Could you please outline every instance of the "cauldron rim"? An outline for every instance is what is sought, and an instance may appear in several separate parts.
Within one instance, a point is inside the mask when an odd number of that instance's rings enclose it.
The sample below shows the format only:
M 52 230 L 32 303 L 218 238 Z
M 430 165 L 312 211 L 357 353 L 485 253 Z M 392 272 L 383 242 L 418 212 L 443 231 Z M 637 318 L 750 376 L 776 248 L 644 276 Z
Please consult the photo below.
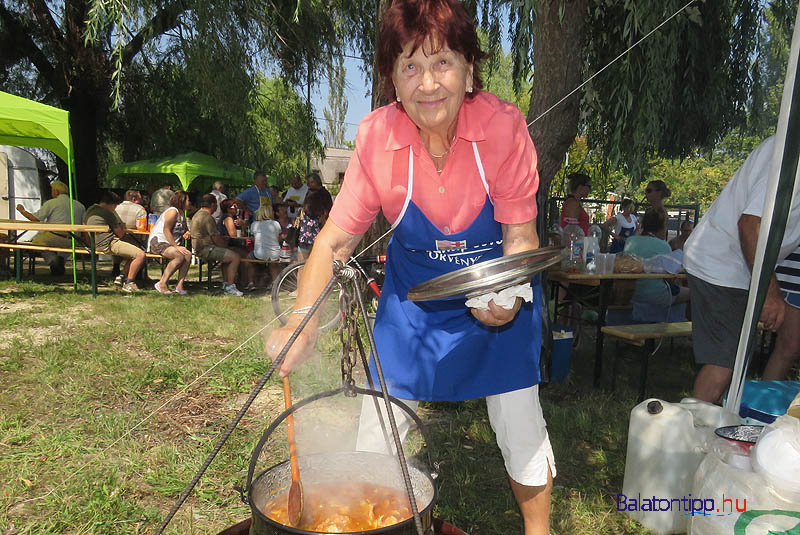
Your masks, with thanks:
M 292 534 L 303 535 L 332 535 L 328 532 L 309 531 L 282 524 L 272 519 L 261 511 L 255 504 L 252 495 L 253 486 L 267 473 L 290 463 L 288 459 L 277 463 L 265 469 L 254 478 L 250 486 L 246 489 L 248 504 L 253 515 L 276 528 Z M 398 523 L 372 530 L 355 532 L 343 532 L 338 535 L 379 535 L 402 529 L 415 521 L 413 516 Z M 428 515 L 433 518 L 433 508 L 438 497 L 438 491 L 437 480 L 427 471 L 416 468 L 429 482 L 432 488 L 432 495 L 430 501 L 423 509 L 419 510 L 420 517 Z M 335 454 L 356 454 L 360 453 L 373 454 L 373 452 L 344 451 L 346 452 L 331 452 Z M 382 454 L 377 454 L 393 458 L 393 456 Z M 323 454 L 311 454 L 310 457 Z

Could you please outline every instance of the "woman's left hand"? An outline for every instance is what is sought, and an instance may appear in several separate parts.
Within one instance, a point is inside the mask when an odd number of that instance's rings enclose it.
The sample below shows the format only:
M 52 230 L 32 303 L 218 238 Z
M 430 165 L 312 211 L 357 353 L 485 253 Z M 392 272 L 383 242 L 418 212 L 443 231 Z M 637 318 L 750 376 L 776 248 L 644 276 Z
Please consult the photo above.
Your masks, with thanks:
M 496 327 L 504 325 L 514 319 L 522 304 L 522 299 L 517 297 L 514 305 L 510 310 L 495 304 L 493 300 L 489 302 L 489 310 L 475 309 L 470 309 L 473 316 L 487 326 Z

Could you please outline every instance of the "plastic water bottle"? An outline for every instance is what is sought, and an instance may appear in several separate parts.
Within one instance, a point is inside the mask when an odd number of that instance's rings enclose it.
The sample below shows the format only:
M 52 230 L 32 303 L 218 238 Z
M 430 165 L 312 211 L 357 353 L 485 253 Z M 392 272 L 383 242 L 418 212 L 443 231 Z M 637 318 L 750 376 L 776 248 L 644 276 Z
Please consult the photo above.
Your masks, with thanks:
M 583 231 L 578 224 L 577 219 L 571 218 L 566 219 L 567 224 L 562 231 L 563 242 L 566 252 L 564 270 L 571 273 L 581 273 L 585 271 L 584 241 L 585 235 Z
M 587 273 L 595 273 L 597 268 L 596 263 L 597 255 L 600 251 L 599 242 L 596 236 L 591 235 L 584 238 L 584 243 L 585 265 Z
M 291 252 L 288 243 L 284 240 L 281 247 L 279 258 L 280 262 L 284 262 L 286 263 L 290 262 L 291 258 Z

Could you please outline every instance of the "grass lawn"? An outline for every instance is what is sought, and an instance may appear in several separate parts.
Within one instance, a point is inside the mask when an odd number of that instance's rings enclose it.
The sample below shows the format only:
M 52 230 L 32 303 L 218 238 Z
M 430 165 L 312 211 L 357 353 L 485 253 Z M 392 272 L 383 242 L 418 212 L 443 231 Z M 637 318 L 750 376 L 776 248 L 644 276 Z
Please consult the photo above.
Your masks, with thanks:
M 54 284 L 48 275 L 18 285 L 10 278 L 0 282 L 0 534 L 118 534 L 153 533 L 268 365 L 261 349 L 273 315 L 265 292 L 236 299 L 193 283 L 188 297 L 157 295 L 153 290 L 127 296 L 112 286 L 104 286 L 95 300 L 84 282 L 76 294 L 66 276 Z M 635 404 L 638 364 L 626 365 L 615 394 L 591 386 L 593 344 L 589 343 L 573 358 L 573 370 L 567 382 L 542 388 L 541 396 L 558 467 L 552 506 L 552 533 L 642 534 L 648 532 L 615 510 L 614 496 L 622 487 L 628 414 Z M 431 430 L 431 454 L 441 463 L 440 492 L 435 514 L 473 535 L 521 533 L 521 522 L 482 401 L 423 404 L 419 413 Z M 271 380 L 167 530 L 170 534 L 214 533 L 250 515 L 234 487 L 244 484 L 251 451 L 264 429 L 284 407 L 278 378 Z M 298 441 L 301 452 L 329 444 L 353 444 L 357 409 L 351 400 L 337 398 L 328 404 L 312 404 L 298 413 Z M 686 395 L 694 376 L 689 343 L 677 340 L 671 353 L 667 342 L 650 367 L 650 394 L 673 402 Z M 292 377 L 295 400 L 338 386 L 340 350 L 336 332 L 321 337 L 318 359 Z M 263 468 L 287 458 L 283 431 L 267 444 L 259 466 Z M 603 379 L 610 383 L 610 363 Z

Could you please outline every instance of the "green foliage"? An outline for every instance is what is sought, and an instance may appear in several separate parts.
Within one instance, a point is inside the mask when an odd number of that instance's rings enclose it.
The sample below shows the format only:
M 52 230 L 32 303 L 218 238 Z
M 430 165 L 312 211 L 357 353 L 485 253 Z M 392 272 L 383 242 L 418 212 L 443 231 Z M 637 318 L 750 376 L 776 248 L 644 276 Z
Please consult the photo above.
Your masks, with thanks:
M 316 137 L 316 124 L 309 108 L 285 80 L 260 78 L 254 97 L 251 117 L 255 125 L 259 147 L 265 149 L 257 156 L 260 167 L 270 172 L 278 178 L 282 186 L 288 185 L 288 178 L 296 173 L 304 174 L 306 167 L 306 153 L 320 156 L 324 153 L 322 145 Z
M 751 79 L 747 70 L 753 53 L 761 15 L 760 3 L 754 0 L 734 0 L 726 2 L 695 3 L 634 48 L 604 73 L 587 89 L 584 102 L 589 138 L 593 146 L 600 148 L 614 165 L 624 165 L 627 173 L 639 180 L 644 177 L 648 160 L 657 154 L 667 157 L 684 157 L 695 147 L 710 147 L 730 128 L 744 123 Z M 612 3 L 596 0 L 590 3 L 587 48 L 589 64 L 595 69 L 607 64 L 626 48 L 632 45 L 685 4 L 683 0 L 640 0 L 622 3 Z
M 340 54 L 333 65 L 329 64 L 327 69 L 328 73 L 329 89 L 328 105 L 323 111 L 326 122 L 324 129 L 324 136 L 325 146 L 330 147 L 344 147 L 345 139 L 345 119 L 348 107 L 348 103 L 344 95 L 346 69 L 344 66 L 344 57 Z
M 696 153 L 682 160 L 674 159 L 660 159 L 651 161 L 648 176 L 649 180 L 663 180 L 673 192 L 668 202 L 672 204 L 700 204 L 702 214 L 717 197 L 739 167 L 743 164 L 747 157 L 764 139 L 754 136 L 743 136 L 735 132 L 723 139 L 712 152 Z
M 514 86 L 512 72 L 512 58 L 496 45 L 489 45 L 493 41 L 484 30 L 479 30 L 482 48 L 489 51 L 492 55 L 484 62 L 482 74 L 485 90 L 493 93 L 505 101 L 513 103 L 525 113 L 530 106 L 531 86 L 530 82 L 523 82 L 519 88 Z

